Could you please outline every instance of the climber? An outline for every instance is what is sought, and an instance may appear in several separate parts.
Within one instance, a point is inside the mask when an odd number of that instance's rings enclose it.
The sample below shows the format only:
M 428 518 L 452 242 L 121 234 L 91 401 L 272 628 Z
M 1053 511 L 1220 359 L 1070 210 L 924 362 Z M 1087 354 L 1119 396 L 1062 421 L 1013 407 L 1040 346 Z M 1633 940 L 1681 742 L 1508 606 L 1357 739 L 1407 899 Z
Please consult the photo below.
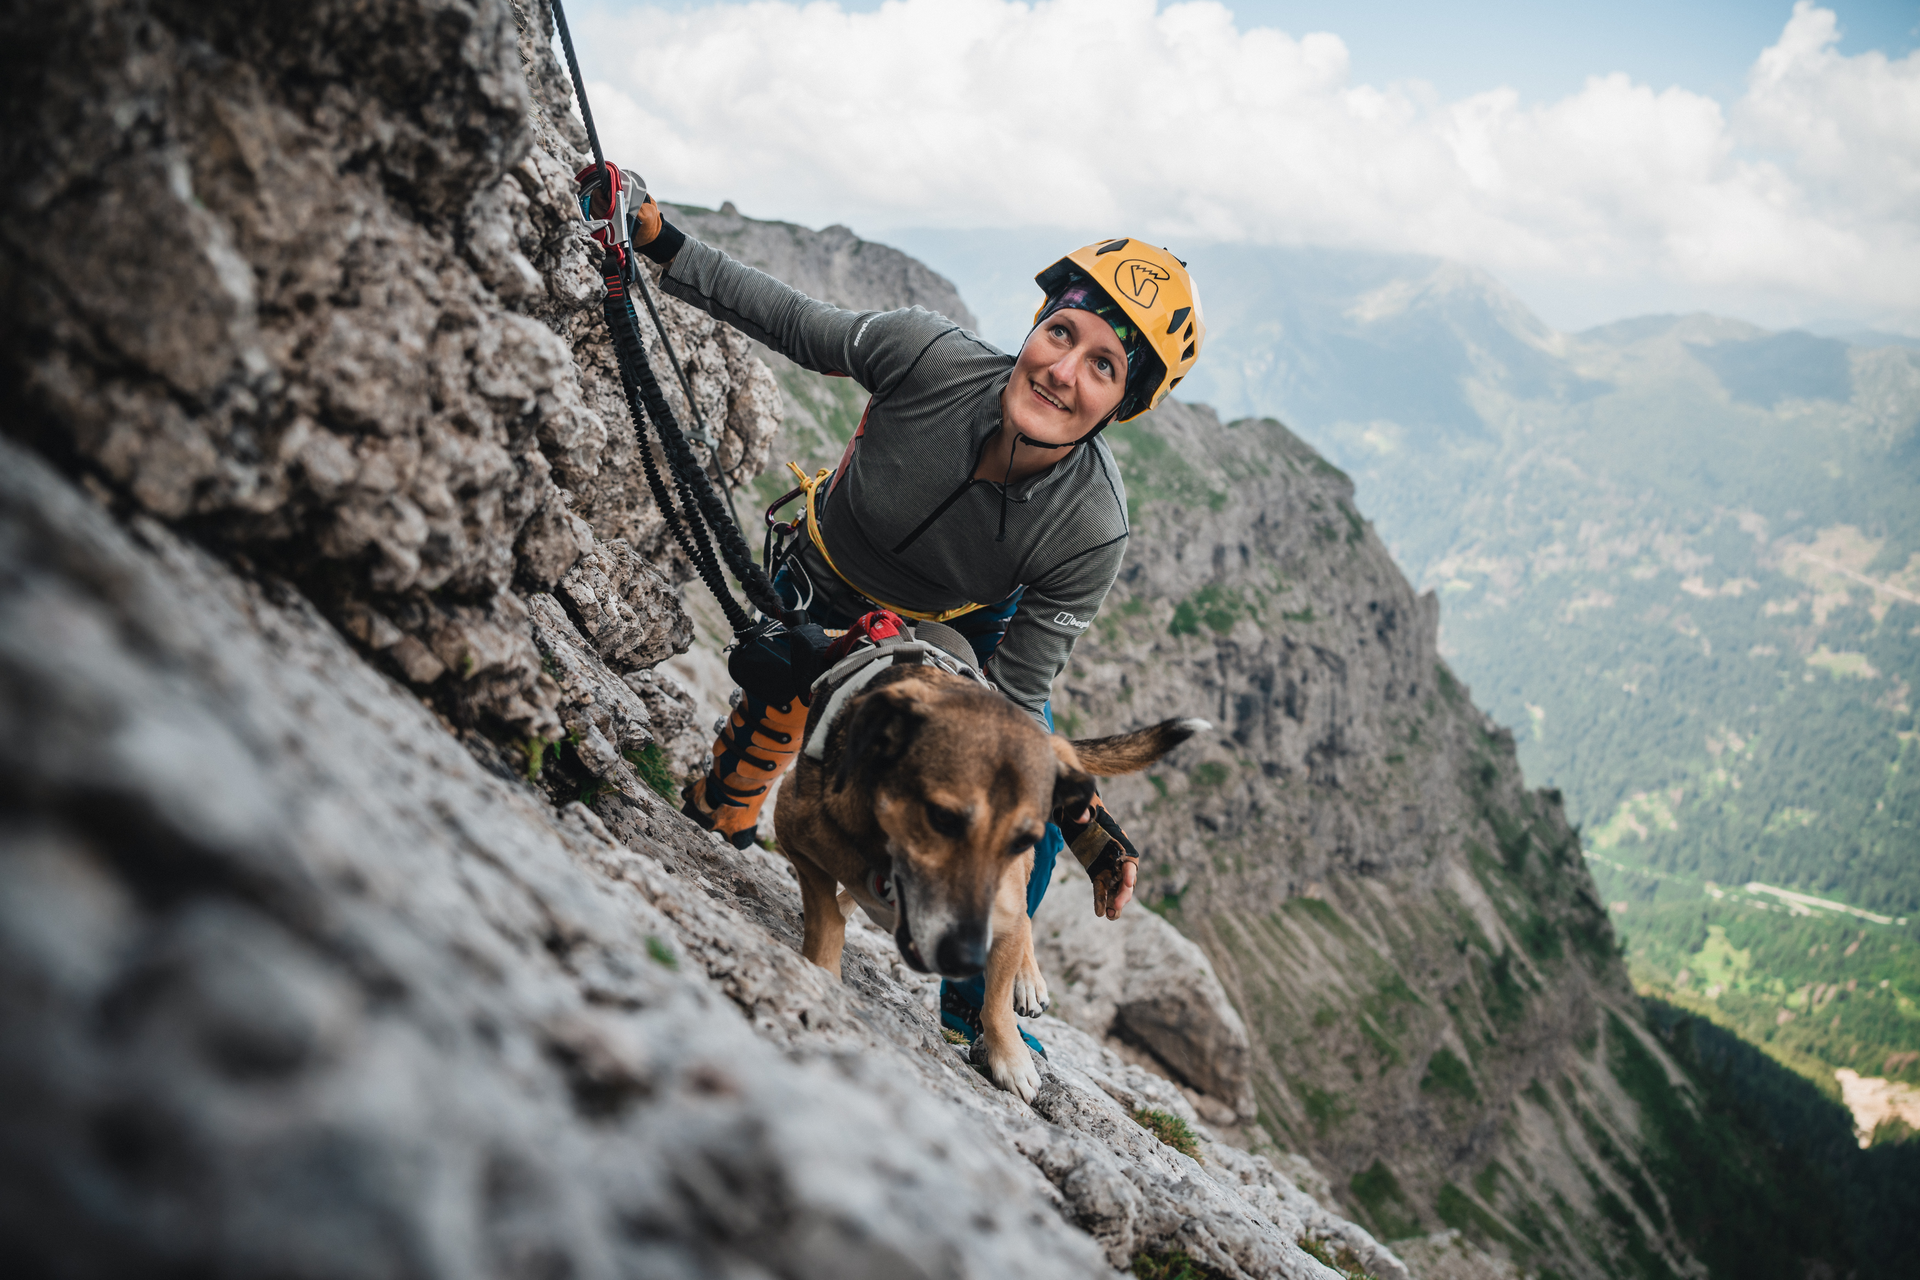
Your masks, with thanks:
M 1100 607 L 1119 569 L 1129 531 L 1122 480 L 1100 431 L 1152 408 L 1192 369 L 1205 333 L 1198 298 L 1184 264 L 1162 249 L 1124 238 L 1088 245 L 1055 262 L 1035 278 L 1046 295 L 1020 353 L 1012 357 L 942 317 L 919 308 L 851 313 L 810 298 L 675 229 L 649 195 L 631 218 L 632 245 L 663 268 L 662 288 L 814 371 L 851 377 L 871 394 L 862 421 L 835 470 L 807 481 L 807 529 L 773 580 L 785 600 L 823 626 L 842 629 L 877 607 L 959 630 L 1000 690 L 1051 730 L 1050 686 Z M 808 708 L 801 698 L 772 705 L 743 690 L 716 740 L 710 770 L 686 788 L 683 813 L 742 847 L 751 843 L 769 786 L 797 754 Z M 1060 850 L 1070 845 L 1094 882 L 1096 914 L 1117 920 L 1136 885 L 1138 852 L 1096 795 L 1090 807 L 1046 828 L 1028 885 L 1028 914 L 1037 910 Z M 978 1033 L 982 979 L 943 982 L 943 1021 L 969 1038 Z

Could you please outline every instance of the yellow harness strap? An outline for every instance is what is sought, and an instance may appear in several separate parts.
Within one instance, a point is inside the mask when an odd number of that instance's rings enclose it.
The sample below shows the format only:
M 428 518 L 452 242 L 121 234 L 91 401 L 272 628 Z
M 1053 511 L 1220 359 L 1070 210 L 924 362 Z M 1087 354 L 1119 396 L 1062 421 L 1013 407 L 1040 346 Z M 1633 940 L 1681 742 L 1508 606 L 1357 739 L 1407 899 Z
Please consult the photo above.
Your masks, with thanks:
M 944 622 L 983 607 L 980 603 L 969 603 L 940 612 L 917 611 L 883 601 L 851 581 L 833 560 L 824 543 L 816 513 L 816 492 L 833 472 L 823 467 L 810 480 L 796 463 L 789 461 L 787 465 L 796 477 L 805 494 L 806 507 L 805 518 L 808 535 L 824 561 L 843 582 L 871 602 L 906 618 L 918 621 Z

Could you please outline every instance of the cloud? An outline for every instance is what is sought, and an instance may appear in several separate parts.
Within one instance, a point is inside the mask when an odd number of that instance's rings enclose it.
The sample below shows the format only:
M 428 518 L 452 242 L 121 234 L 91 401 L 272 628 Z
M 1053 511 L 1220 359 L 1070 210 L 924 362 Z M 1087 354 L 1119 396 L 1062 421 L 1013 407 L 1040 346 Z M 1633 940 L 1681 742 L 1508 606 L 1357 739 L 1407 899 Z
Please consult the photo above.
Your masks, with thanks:
M 721 5 L 694 11 L 586 15 L 600 77 L 589 87 L 611 146 L 668 196 L 711 203 L 728 197 L 758 215 L 863 226 L 1104 226 L 1174 244 L 1202 240 L 1327 244 L 1437 254 L 1528 279 L 1658 282 L 1667 293 L 1782 300 L 1806 314 L 1851 314 L 1920 328 L 1920 56 L 1840 55 L 1834 14 L 1800 0 L 1775 45 L 1758 54 L 1744 96 L 1729 107 L 1678 87 L 1657 92 L 1620 74 L 1597 75 L 1561 101 L 1529 105 L 1506 89 L 1443 102 L 1423 84 L 1355 85 L 1338 36 L 1237 28 L 1227 8 L 1207 0 L 1156 7 L 1152 0 L 893 0 L 873 13 L 848 14 L 831 3 Z

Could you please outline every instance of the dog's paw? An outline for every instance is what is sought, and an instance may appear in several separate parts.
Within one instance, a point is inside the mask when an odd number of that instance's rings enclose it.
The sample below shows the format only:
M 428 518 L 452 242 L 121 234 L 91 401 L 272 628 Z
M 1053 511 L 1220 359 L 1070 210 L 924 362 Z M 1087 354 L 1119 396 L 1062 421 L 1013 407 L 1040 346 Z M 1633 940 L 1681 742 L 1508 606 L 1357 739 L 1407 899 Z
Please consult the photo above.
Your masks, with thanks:
M 1029 965 L 1015 977 L 1012 986 L 1012 1001 L 1014 1009 L 1022 1017 L 1035 1018 L 1043 1014 L 1050 1004 L 1050 996 L 1044 977 L 1035 966 Z
M 1041 1079 L 1034 1057 L 1023 1041 L 1016 1038 L 1014 1048 L 1004 1053 L 989 1052 L 989 1069 L 991 1077 L 997 1086 L 1016 1095 L 1022 1102 L 1030 1103 L 1039 1090 Z

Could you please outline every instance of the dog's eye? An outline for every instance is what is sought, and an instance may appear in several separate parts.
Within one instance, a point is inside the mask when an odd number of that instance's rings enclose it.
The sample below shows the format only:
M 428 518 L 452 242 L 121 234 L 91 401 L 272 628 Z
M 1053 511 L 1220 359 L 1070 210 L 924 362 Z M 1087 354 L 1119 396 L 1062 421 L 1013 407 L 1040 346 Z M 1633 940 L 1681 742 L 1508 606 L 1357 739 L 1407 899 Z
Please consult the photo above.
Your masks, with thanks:
M 1039 836 L 1029 833 L 1015 837 L 1009 848 L 1009 856 L 1018 856 L 1037 846 Z
M 952 838 L 964 836 L 968 823 L 967 814 L 946 809 L 930 803 L 926 807 L 928 822 L 937 833 Z

